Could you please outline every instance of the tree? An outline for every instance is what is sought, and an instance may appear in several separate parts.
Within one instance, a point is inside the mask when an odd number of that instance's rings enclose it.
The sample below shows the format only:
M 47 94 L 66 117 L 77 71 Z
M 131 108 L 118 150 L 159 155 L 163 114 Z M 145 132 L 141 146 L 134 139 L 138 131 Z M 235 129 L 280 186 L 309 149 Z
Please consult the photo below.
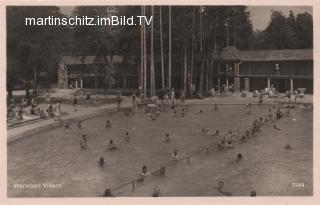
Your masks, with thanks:
M 309 13 L 305 12 L 305 13 L 298 14 L 296 17 L 296 28 L 295 32 L 297 43 L 297 48 L 313 48 L 313 21 L 312 17 Z
M 154 35 L 154 29 L 153 20 L 151 23 L 151 50 L 150 59 L 151 57 L 150 64 L 150 94 L 151 96 L 155 96 L 155 79 L 154 62 L 154 41 L 153 43 Z M 151 16 L 154 16 L 154 6 L 151 6 Z
M 159 6 L 159 12 L 160 34 L 160 38 L 161 54 L 161 73 L 162 85 L 162 89 L 166 88 L 165 87 L 164 69 L 164 59 L 163 44 L 163 39 L 162 24 L 162 17 L 161 6 Z
M 169 55 L 168 65 L 169 63 L 168 68 L 168 86 L 171 90 L 171 79 L 172 81 L 171 76 L 171 60 L 172 50 L 171 52 L 172 46 L 172 35 L 171 37 L 172 33 L 171 28 L 172 21 L 171 16 L 172 16 L 171 11 L 171 6 L 169 6 L 169 50 L 168 57 Z
M 10 84 L 10 89 L 14 89 L 14 84 L 26 81 L 32 81 L 35 95 L 39 84 L 43 78 L 38 74 L 45 72 L 49 76 L 45 78 L 53 83 L 56 82 L 56 67 L 59 57 L 70 41 L 70 37 L 69 33 L 70 29 L 66 26 L 25 26 L 25 17 L 29 17 L 31 16 L 35 18 L 47 16 L 60 17 L 65 17 L 61 13 L 58 7 L 52 6 L 40 6 L 42 7 L 28 6 L 24 7 L 8 6 L 6 15 L 7 15 L 7 27 L 7 73 L 10 73 L 10 77 L 15 79 Z

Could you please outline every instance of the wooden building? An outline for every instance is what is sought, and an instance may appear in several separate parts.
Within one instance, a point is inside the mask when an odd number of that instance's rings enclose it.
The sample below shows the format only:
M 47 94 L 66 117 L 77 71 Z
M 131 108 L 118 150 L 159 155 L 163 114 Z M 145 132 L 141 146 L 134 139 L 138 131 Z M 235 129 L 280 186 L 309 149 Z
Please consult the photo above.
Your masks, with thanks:
M 112 86 L 125 88 L 130 87 L 136 87 L 137 79 L 136 68 L 129 62 L 124 63 L 125 60 L 123 56 L 115 55 L 111 57 L 107 55 L 107 61 L 112 63 L 113 70 L 105 67 L 105 63 L 102 59 L 95 56 L 62 56 L 58 64 L 58 88 L 69 88 L 71 87 L 76 88 L 97 88 L 112 87 Z M 108 74 L 113 76 L 113 82 L 109 82 Z
M 193 85 L 196 91 L 206 92 L 213 87 L 221 89 L 222 85 L 226 87 L 232 84 L 236 92 L 243 90 L 250 91 L 259 90 L 263 90 L 272 86 L 278 91 L 282 93 L 288 91 L 292 92 L 300 88 L 305 88 L 307 93 L 313 93 L 313 49 L 273 50 L 239 50 L 234 47 L 226 47 L 220 52 L 212 54 L 196 55 L 194 67 L 193 80 Z M 102 61 L 94 56 L 77 57 L 69 56 L 62 56 L 59 63 L 58 70 L 58 83 L 60 88 L 70 88 L 71 85 L 78 88 L 98 88 L 111 87 L 111 83 L 107 85 L 106 75 Z M 140 70 L 139 56 L 134 56 L 129 59 L 116 55 L 111 59 L 108 55 L 108 62 L 112 62 L 115 72 L 111 74 L 116 82 L 113 83 L 113 88 L 130 89 L 135 89 L 139 88 Z M 172 69 L 172 87 L 178 90 L 184 90 L 184 71 L 183 60 L 173 54 Z M 161 65 L 160 56 L 155 56 L 155 84 L 157 90 L 161 89 Z M 188 66 L 187 79 L 187 90 L 191 87 L 189 83 L 190 71 Z M 149 90 L 150 84 L 150 72 L 147 70 L 147 87 Z M 167 86 L 167 68 L 165 68 L 165 81 Z M 204 72 L 202 76 L 202 69 Z
M 225 47 L 219 55 L 218 62 L 219 66 L 218 77 L 222 69 L 227 74 L 227 79 L 228 83 L 233 83 L 236 91 L 244 90 L 249 91 L 260 90 L 271 87 L 272 85 L 280 92 L 290 91 L 292 92 L 300 88 L 305 88 L 307 93 L 313 93 L 313 50 L 311 49 L 272 50 L 251 50 L 241 51 L 233 47 Z

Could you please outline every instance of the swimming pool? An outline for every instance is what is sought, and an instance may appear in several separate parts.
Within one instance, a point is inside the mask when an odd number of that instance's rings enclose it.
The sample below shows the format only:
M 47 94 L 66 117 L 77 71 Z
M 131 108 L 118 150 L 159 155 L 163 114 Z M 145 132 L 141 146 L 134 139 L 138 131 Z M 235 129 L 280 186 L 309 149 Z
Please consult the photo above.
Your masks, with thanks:
M 173 110 L 163 112 L 153 120 L 148 115 L 138 112 L 133 115 L 127 115 L 123 113 L 114 113 L 82 122 L 83 129 L 79 129 L 72 125 L 69 129 L 62 127 L 26 137 L 8 145 L 8 197 L 95 197 L 101 195 L 106 188 L 113 188 L 136 178 L 140 172 L 143 165 L 147 165 L 150 171 L 158 169 L 170 160 L 173 149 L 177 148 L 181 156 L 217 141 L 218 139 L 200 131 L 203 127 L 213 133 L 218 128 L 223 135 L 230 129 L 237 130 L 241 133 L 252 125 L 252 120 L 265 116 L 270 105 L 253 106 L 251 115 L 246 114 L 247 108 L 243 105 L 219 105 L 219 111 L 212 111 L 213 106 L 203 105 L 189 106 L 184 118 L 180 114 L 183 107 L 176 107 L 178 115 L 174 116 Z M 236 196 L 248 196 L 251 190 L 255 190 L 259 196 L 307 196 L 312 195 L 312 127 L 312 111 L 303 111 L 297 108 L 288 117 L 276 122 L 281 131 L 273 129 L 271 124 L 267 124 L 262 127 L 262 131 L 245 143 L 236 145 L 234 149 L 218 151 L 214 148 L 210 149 L 210 153 L 202 152 L 190 158 L 190 165 L 185 160 L 170 164 L 166 171 L 166 176 L 149 176 L 144 182 L 136 184 L 134 192 L 131 185 L 113 191 L 115 196 L 151 196 L 154 186 L 158 185 L 162 196 L 222 196 L 216 189 L 218 181 L 222 179 L 225 184 L 225 190 L 229 191 Z M 57 188 L 14 188 L 14 184 L 31 184 L 45 183 L 62 184 Z M 119 144 L 119 149 L 112 151 L 106 150 L 105 144 L 110 139 Z M 81 151 L 79 143 L 82 134 L 86 134 L 89 148 Z M 243 154 L 243 160 L 239 163 L 232 163 L 238 153 Z M 105 167 L 99 167 L 97 162 L 100 157 L 105 157 Z M 162 140 L 166 133 L 170 133 L 171 141 L 167 143 Z M 127 131 L 131 137 L 130 143 L 124 143 L 124 137 Z M 106 120 L 111 120 L 112 127 L 109 131 L 105 127 Z M 294 149 L 288 151 L 282 147 L 289 143 Z M 293 187 L 294 182 L 303 183 L 304 187 Z

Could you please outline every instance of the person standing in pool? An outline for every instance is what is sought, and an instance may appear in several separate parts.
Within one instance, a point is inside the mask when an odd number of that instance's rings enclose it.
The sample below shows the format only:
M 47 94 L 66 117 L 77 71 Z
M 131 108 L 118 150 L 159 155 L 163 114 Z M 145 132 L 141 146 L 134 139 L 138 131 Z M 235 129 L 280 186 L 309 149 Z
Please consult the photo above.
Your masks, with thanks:
M 126 142 L 130 142 L 130 139 L 129 132 L 126 132 L 125 136 L 125 140 Z
M 178 149 L 174 149 L 174 151 L 173 151 L 171 160 L 175 161 L 179 160 L 179 156 Z
M 81 150 L 86 149 L 87 149 L 87 141 L 85 133 L 83 136 L 82 134 L 82 139 L 80 141 L 80 146 Z
M 135 110 L 136 104 L 136 97 L 135 92 L 133 92 L 132 97 L 132 112 L 136 111 Z
M 111 123 L 108 119 L 105 126 L 107 129 L 108 130 L 110 130 L 112 127 Z
M 104 165 L 104 157 L 100 157 L 98 163 L 100 167 L 103 167 Z
M 117 110 L 119 111 L 121 104 L 121 92 L 120 89 L 116 98 L 117 104 Z
M 169 133 L 166 133 L 164 140 L 164 142 L 170 142 L 170 137 Z
M 74 111 L 78 111 L 77 110 L 78 99 L 76 95 L 74 95 L 72 103 L 73 103 L 73 107 Z

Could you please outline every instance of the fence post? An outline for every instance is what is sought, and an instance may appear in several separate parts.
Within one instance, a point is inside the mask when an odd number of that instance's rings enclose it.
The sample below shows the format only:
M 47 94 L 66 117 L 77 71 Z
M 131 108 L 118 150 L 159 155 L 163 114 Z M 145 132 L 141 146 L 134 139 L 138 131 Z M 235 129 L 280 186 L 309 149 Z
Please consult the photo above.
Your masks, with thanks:
M 133 182 L 132 185 L 132 191 L 136 190 L 135 189 L 135 182 Z

